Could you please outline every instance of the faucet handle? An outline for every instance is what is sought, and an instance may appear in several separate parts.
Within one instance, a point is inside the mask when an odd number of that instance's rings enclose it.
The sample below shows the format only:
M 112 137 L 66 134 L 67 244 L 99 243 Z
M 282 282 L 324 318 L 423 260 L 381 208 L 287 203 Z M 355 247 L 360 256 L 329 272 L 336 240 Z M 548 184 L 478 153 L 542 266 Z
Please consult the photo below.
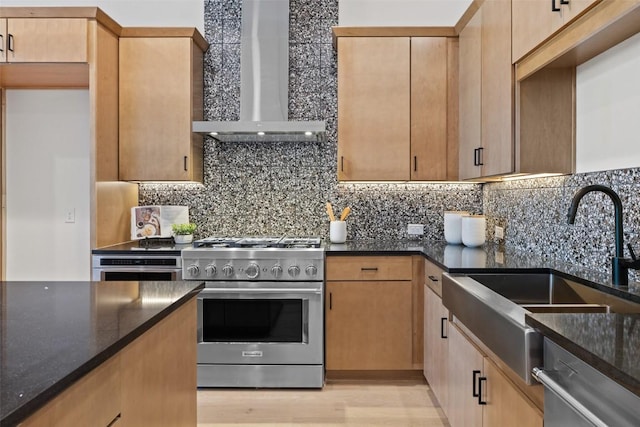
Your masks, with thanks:
M 637 258 L 632 246 L 631 243 L 628 243 L 627 246 L 628 249 L 632 259 L 635 261 L 637 260 Z

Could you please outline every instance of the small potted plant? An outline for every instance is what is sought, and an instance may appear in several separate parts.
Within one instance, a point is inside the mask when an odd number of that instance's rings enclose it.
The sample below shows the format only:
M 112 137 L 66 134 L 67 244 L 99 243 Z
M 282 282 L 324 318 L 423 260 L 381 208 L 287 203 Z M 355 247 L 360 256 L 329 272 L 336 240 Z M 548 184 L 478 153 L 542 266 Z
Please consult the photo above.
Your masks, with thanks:
M 180 224 L 172 224 L 172 230 L 174 235 L 174 239 L 176 244 L 182 244 L 191 243 L 193 239 L 193 233 L 197 227 L 195 223 L 184 223 Z

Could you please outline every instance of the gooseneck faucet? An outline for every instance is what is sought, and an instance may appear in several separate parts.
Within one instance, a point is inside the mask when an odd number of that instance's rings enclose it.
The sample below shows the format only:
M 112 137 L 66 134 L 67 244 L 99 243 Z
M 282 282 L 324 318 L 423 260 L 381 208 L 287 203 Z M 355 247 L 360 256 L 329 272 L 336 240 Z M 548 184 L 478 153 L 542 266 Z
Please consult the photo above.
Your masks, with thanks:
M 628 286 L 628 272 L 629 268 L 637 270 L 640 269 L 640 260 L 636 258 L 631 247 L 629 248 L 633 259 L 624 258 L 623 247 L 623 235 L 622 204 L 620 198 L 611 188 L 601 185 L 590 185 L 582 188 L 575 193 L 571 202 L 567 215 L 569 224 L 574 224 L 578 206 L 581 200 L 586 194 L 596 191 L 602 192 L 609 196 L 613 202 L 614 206 L 615 222 L 615 256 L 612 260 L 612 283 L 616 286 Z

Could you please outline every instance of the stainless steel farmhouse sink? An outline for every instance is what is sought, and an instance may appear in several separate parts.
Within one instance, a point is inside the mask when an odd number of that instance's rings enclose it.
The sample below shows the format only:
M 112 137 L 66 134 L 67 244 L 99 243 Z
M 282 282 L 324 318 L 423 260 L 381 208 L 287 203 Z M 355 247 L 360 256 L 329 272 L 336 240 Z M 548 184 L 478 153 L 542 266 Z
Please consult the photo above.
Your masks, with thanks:
M 532 367 L 542 366 L 542 335 L 525 324 L 525 313 L 530 312 L 556 312 L 560 313 L 579 312 L 640 312 L 640 304 L 625 300 L 552 273 L 493 273 L 489 274 L 454 275 L 443 274 L 442 301 L 451 313 L 510 367 L 528 384 L 534 383 L 531 373 Z

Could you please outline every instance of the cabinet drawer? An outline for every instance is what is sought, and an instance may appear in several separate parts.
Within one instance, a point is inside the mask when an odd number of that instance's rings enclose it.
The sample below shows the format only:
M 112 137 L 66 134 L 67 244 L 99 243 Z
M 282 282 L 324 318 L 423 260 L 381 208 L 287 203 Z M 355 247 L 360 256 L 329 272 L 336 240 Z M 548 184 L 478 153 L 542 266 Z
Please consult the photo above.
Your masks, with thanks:
M 328 256 L 326 262 L 326 280 L 357 280 L 361 281 L 376 280 L 412 280 L 412 259 L 408 256 L 392 256 L 388 257 L 374 256 Z
M 442 291 L 442 275 L 445 271 L 433 263 L 429 261 L 425 260 L 425 282 L 428 287 L 439 296 L 441 297 Z

